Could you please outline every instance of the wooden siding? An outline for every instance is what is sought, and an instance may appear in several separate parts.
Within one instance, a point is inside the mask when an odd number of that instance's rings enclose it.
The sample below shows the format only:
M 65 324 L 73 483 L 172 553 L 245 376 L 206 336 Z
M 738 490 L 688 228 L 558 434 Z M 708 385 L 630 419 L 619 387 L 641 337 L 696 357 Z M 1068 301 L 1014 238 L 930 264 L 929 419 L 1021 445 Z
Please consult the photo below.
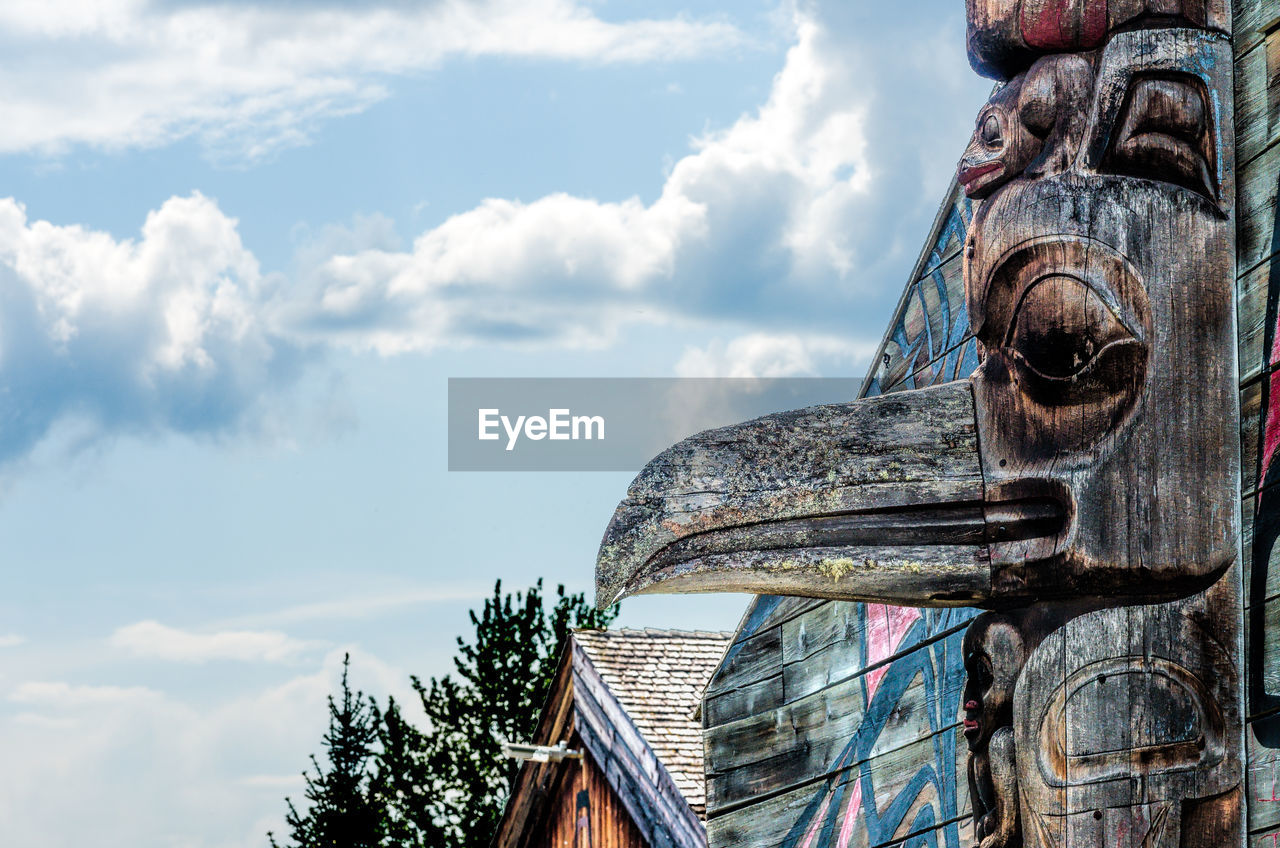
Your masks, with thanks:
M 521 767 L 493 841 L 494 848 L 542 848 L 547 845 L 606 848 L 706 848 L 705 830 L 667 771 L 609 687 L 604 682 L 575 635 L 565 645 L 557 674 L 542 711 L 533 744 L 552 746 L 562 742 L 583 754 L 582 761 L 528 762 Z
M 1259 652 L 1263 690 L 1272 695 L 1280 694 L 1280 566 L 1273 552 L 1270 562 L 1257 567 L 1252 558 L 1255 514 L 1264 477 L 1259 461 L 1259 447 L 1266 418 L 1263 385 L 1277 371 L 1265 346 L 1268 330 L 1266 316 L 1268 293 L 1280 285 L 1274 239 L 1277 216 L 1276 195 L 1280 166 L 1280 86 L 1273 83 L 1280 68 L 1280 32 L 1274 25 L 1280 17 L 1280 0 L 1236 0 L 1235 24 L 1239 231 L 1237 280 L 1242 432 L 1242 558 L 1247 620 L 1257 617 L 1263 644 L 1247 644 L 1247 653 Z M 1253 712 L 1246 734 L 1247 758 L 1246 788 L 1248 845 L 1276 848 L 1280 835 L 1280 744 L 1260 729 L 1276 722 L 1279 715 L 1274 707 Z M 1264 581 L 1257 596 L 1252 593 L 1256 581 Z M 1271 403 L 1280 403 L 1273 393 Z
M 547 820 L 538 828 L 535 837 L 526 844 L 531 848 L 648 848 L 648 844 L 623 805 L 609 785 L 601 769 L 587 754 L 582 761 L 566 761 L 548 808 Z
M 632 818 L 649 838 L 654 848 L 701 848 L 707 844 L 703 826 L 681 794 L 670 776 L 621 705 L 602 680 L 580 645 L 571 641 L 575 732 L 598 764 Z

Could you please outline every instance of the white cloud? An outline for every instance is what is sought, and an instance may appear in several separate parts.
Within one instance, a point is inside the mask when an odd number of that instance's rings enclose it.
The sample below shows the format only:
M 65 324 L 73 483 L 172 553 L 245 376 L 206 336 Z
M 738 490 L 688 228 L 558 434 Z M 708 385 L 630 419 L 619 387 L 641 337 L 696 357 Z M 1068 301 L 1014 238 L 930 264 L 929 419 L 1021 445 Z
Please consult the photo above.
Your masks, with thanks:
M 678 325 L 709 338 L 741 337 L 685 352 L 682 373 L 803 374 L 856 371 L 883 331 L 972 118 L 966 96 L 986 87 L 956 73 L 962 50 L 961 16 L 887 15 L 876 29 L 840 4 L 813 4 L 794 14 L 794 43 L 764 105 L 727 128 L 696 138 L 693 151 L 673 165 L 656 200 L 608 202 L 556 193 L 530 202 L 494 198 L 444 221 L 401 249 L 390 220 L 374 215 L 304 238 L 294 278 L 264 273 L 239 238 L 237 223 L 201 194 L 172 198 L 148 217 L 137 240 L 29 219 L 19 202 L 0 200 L 0 401 L 12 412 L 0 425 L 0 463 L 22 457 L 60 428 L 85 445 L 119 433 L 175 432 L 208 436 L 264 427 L 269 412 L 311 359 L 337 347 L 391 353 L 500 344 L 538 348 L 587 348 L 608 345 L 635 324 Z M 291 9 L 288 28 L 271 12 L 235 7 L 230 18 L 266 28 L 259 39 L 320 62 L 310 42 L 277 44 L 281 32 L 337 31 L 329 17 L 349 14 L 338 7 L 302 5 Z M 614 42 L 595 33 L 616 31 L 559 0 L 529 5 L 561 23 L 568 50 Z M 74 25 L 112 34 L 133 16 L 206 14 L 207 6 L 121 4 Z M 364 45 L 365 28 L 404 14 L 446 15 L 454 25 L 481 7 L 457 1 L 363 13 L 350 38 Z M 53 37 L 67 24 L 29 12 L 18 29 Z M 398 33 L 379 63 L 408 62 Z M 457 49 L 488 50 L 503 27 Z M 490 3 L 491 14 L 525 15 L 522 4 Z M 906 54 L 896 47 L 905 37 L 928 48 Z M 544 38 L 531 23 L 530 44 Z
M 261 274 L 255 257 L 242 246 L 235 220 L 222 214 L 214 202 L 199 194 L 171 199 L 147 217 L 138 240 L 116 240 L 104 233 L 28 219 L 24 207 L 12 199 L 0 200 L 0 398 L 10 411 L 0 428 L 0 462 L 22 456 L 59 424 L 76 420 L 86 442 L 108 433 L 166 431 L 219 434 L 251 423 L 265 395 L 295 379 L 302 366 L 302 351 L 270 330 L 271 280 Z
M 205 696 L 188 701 L 147 687 L 88 685 L 60 682 L 26 682 L 12 689 L 8 698 L 12 710 L 0 712 L 0 744 L 8 762 L 23 766 L 0 770 L 0 820 L 5 822 L 5 844 L 69 848 L 86 845 L 185 846 L 192 848 L 262 848 L 268 828 L 282 834 L 285 794 L 302 801 L 299 774 L 308 764 L 307 755 L 320 752 L 320 740 L 326 726 L 326 698 L 337 690 L 343 651 L 333 651 L 305 673 L 232 697 Z M 385 697 L 389 692 L 408 707 L 416 703 L 406 673 L 367 654 L 352 651 L 352 686 Z
M 18 685 L 10 695 L 10 699 L 13 703 L 41 706 L 56 709 L 76 709 L 91 706 L 98 706 L 158 700 L 161 696 L 158 692 L 144 687 L 129 687 L 82 685 L 73 685 L 63 682 L 28 682 Z
M 388 77 L 427 70 L 452 57 L 505 56 L 598 62 L 629 62 L 688 57 L 742 43 L 741 33 L 724 20 L 695 20 L 683 17 L 615 22 L 601 20 L 580 0 L 430 0 L 379 4 L 190 2 L 155 0 L 43 0 L 0 4 L 0 29 L 5 32 L 6 48 L 0 61 L 0 152 L 62 149 L 79 143 L 109 148 L 160 145 L 191 134 L 238 157 L 256 157 L 279 147 L 303 143 L 318 121 L 356 111 L 385 96 Z
M 112 647 L 123 650 L 136 657 L 188 663 L 200 663 L 219 660 L 251 662 L 276 662 L 293 659 L 313 646 L 309 643 L 291 638 L 280 632 L 266 631 L 233 630 L 204 633 L 186 631 L 148 620 L 121 627 L 110 636 L 109 643 Z
M 845 373 L 866 361 L 875 351 L 875 343 L 833 337 L 784 334 L 753 333 L 733 338 L 727 344 L 717 339 L 704 347 L 687 347 L 674 369 L 679 377 L 773 378 L 818 376 L 823 373 Z M 819 363 L 825 363 L 832 367 L 822 368 Z
M 223 622 L 224 626 L 266 626 L 315 621 L 331 621 L 337 619 L 361 619 L 406 608 L 434 604 L 446 604 L 487 599 L 493 591 L 490 585 L 477 585 L 473 587 L 461 586 L 454 587 L 442 586 L 414 589 L 407 588 L 377 594 L 355 595 L 338 599 L 300 604 L 277 610 L 238 618 L 229 622 Z
M 8 648 L 20 646 L 26 642 L 26 638 L 17 634 L 0 635 L 0 648 Z
M 694 151 L 673 164 L 657 200 L 605 202 L 555 193 L 529 203 L 493 198 L 418 236 L 410 250 L 369 249 L 332 256 L 303 274 L 303 295 L 290 304 L 289 327 L 306 338 L 388 353 L 491 342 L 582 347 L 608 345 L 629 324 L 737 321 L 763 331 L 831 337 L 844 330 L 860 350 L 880 335 L 961 148 L 983 83 L 956 82 L 963 41 L 959 13 L 928 27 L 929 15 L 910 15 L 912 39 L 930 43 L 927 60 L 902 55 L 883 31 L 836 30 L 823 6 L 807 6 L 794 17 L 795 42 L 759 111 L 694 140 Z M 939 98 L 966 90 L 972 95 L 940 103 Z M 949 50 L 932 43 L 944 36 L 956 42 Z

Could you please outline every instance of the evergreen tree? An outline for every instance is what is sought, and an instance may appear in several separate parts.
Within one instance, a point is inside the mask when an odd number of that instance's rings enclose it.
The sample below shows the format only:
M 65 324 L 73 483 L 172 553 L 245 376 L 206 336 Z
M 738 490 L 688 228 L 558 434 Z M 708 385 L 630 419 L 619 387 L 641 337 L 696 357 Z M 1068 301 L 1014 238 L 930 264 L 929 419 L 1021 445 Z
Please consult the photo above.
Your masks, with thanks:
M 472 644 L 458 638 L 459 655 L 454 660 L 457 677 L 412 681 L 428 722 L 422 731 L 406 721 L 393 699 L 382 714 L 380 731 L 381 751 L 375 793 L 386 803 L 389 826 L 395 831 L 397 844 L 422 848 L 488 848 L 519 764 L 501 757 L 500 740 L 529 740 L 558 666 L 560 649 L 571 628 L 604 628 L 616 617 L 617 607 L 600 612 L 580 594 L 569 595 L 558 585 L 554 607 L 545 610 L 541 579 L 525 593 L 502 595 L 500 580 L 480 614 L 470 613 L 476 636 Z
M 348 682 L 349 658 L 348 654 L 343 661 L 340 703 L 330 696 L 328 700 L 329 727 L 322 739 L 326 761 L 324 768 L 313 754 L 311 761 L 314 774 L 304 772 L 307 807 L 300 812 L 291 799 L 287 799 L 286 823 L 290 830 L 290 842 L 286 848 L 376 848 L 397 843 L 390 841 L 385 806 L 372 790 L 372 767 L 379 730 L 377 705 L 361 692 L 352 692 Z M 267 833 L 272 848 L 281 848 L 272 833 Z

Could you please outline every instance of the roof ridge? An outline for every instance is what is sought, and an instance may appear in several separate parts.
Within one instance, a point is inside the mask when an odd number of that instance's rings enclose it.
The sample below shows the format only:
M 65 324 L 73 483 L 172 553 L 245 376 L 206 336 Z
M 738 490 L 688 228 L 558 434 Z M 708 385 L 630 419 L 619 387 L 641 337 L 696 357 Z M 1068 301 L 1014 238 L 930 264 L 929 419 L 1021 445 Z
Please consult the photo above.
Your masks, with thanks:
M 658 637 L 675 637 L 697 639 L 706 639 L 725 640 L 733 638 L 734 633 L 729 631 L 688 630 L 647 627 L 640 628 L 630 628 L 626 627 L 605 629 L 597 628 L 574 628 L 572 632 L 576 635 L 589 634 L 608 636 L 616 635 Z

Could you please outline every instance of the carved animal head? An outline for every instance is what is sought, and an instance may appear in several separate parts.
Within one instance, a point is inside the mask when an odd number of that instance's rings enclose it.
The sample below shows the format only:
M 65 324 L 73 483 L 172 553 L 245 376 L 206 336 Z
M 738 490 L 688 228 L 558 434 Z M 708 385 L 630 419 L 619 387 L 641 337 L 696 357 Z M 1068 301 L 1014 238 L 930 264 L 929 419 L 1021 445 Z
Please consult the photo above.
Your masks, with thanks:
M 1085 107 L 1092 88 L 1093 75 L 1091 65 L 1079 56 L 1055 55 L 1040 59 L 1027 70 L 996 91 L 978 115 L 974 135 L 959 164 L 957 178 L 970 198 L 983 199 L 1008 182 L 1026 173 L 1036 176 L 1055 174 L 1065 169 L 1077 150 L 1086 115 Z
M 1105 595 L 1180 596 L 1206 584 L 1233 560 L 1236 523 L 1227 497 L 1238 470 L 1233 359 L 1234 192 L 1227 164 L 1233 148 L 1231 112 L 1220 101 L 1230 97 L 1228 40 L 1199 30 L 1165 29 L 1118 33 L 1099 57 L 1094 107 L 1073 161 L 1061 174 L 1015 180 L 982 205 L 970 230 L 965 273 L 971 324 L 986 354 L 972 379 L 988 504 L 1039 496 L 1057 500 L 1072 517 L 1059 538 L 992 543 L 995 591 L 1039 597 Z
M 1025 132 L 1042 143 L 1035 157 L 1016 140 L 998 178 L 976 187 L 989 195 L 973 218 L 964 263 L 970 321 L 986 355 L 969 381 L 774 416 L 693 437 L 660 455 L 636 480 L 607 530 L 596 569 L 599 602 L 641 592 L 737 591 L 932 605 L 1006 607 L 1044 598 L 1179 598 L 1208 584 L 1233 561 L 1238 520 L 1235 374 L 1231 52 L 1227 37 L 1203 30 L 1165 27 L 1118 32 L 1091 56 L 1046 57 L 992 100 L 1003 115 L 1018 107 L 1020 130 L 1001 129 L 1003 139 Z M 1091 14 L 1091 3 L 1057 4 Z M 1020 3 L 989 3 L 1009 14 Z

